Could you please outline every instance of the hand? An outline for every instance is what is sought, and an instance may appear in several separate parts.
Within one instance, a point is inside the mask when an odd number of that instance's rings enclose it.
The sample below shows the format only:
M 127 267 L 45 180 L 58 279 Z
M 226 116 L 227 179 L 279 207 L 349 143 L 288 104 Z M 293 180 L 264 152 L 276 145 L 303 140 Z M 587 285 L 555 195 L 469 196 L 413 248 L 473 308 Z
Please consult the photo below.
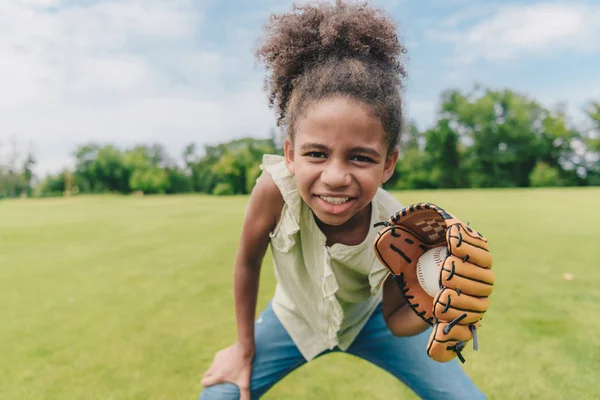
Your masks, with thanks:
M 407 304 L 406 300 L 401 291 L 398 285 L 390 275 L 384 282 L 383 291 L 382 315 L 390 331 L 396 336 L 412 336 L 422 332 L 431 326 L 420 318 Z
M 220 383 L 229 382 L 237 385 L 240 391 L 240 400 L 250 400 L 250 382 L 252 367 L 252 362 L 254 355 L 254 351 L 249 352 L 237 343 L 233 345 L 217 352 L 210 367 L 205 373 L 201 381 L 201 385 L 205 387 L 214 385 Z

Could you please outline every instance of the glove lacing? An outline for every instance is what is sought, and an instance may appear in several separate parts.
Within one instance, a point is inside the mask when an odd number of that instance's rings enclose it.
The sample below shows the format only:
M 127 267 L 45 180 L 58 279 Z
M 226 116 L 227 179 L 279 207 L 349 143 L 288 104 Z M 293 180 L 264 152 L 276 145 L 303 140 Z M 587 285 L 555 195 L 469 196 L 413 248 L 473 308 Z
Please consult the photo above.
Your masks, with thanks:
M 406 300 L 407 300 L 406 304 L 413 309 L 414 312 L 421 318 L 430 325 L 434 325 L 433 324 L 434 317 L 427 318 L 425 317 L 426 313 L 425 311 L 418 311 L 416 307 L 419 307 L 419 303 L 414 303 L 414 305 L 411 301 L 415 297 L 407 293 L 411 290 L 407 287 L 407 283 L 404 278 L 404 274 L 402 273 L 399 275 L 392 275 L 392 279 L 396 282 Z
M 463 364 L 466 361 L 461 353 L 465 346 L 465 341 L 460 340 L 455 345 L 447 346 L 446 349 L 451 350 L 456 352 L 458 357 Z M 447 335 L 455 325 L 459 323 L 463 319 L 468 315 L 464 313 L 453 320 L 444 327 L 443 333 Z M 473 350 L 478 352 L 478 341 L 477 332 L 476 328 L 474 324 L 469 324 L 468 327 L 472 334 L 473 338 Z M 450 302 L 450 298 L 448 298 L 448 304 L 446 310 Z

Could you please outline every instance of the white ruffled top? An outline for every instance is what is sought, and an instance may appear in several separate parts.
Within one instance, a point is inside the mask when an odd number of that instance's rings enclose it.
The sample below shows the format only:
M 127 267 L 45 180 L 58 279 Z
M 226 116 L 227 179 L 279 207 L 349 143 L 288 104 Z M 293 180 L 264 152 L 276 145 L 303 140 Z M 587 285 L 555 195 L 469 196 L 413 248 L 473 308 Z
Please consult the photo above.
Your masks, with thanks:
M 271 248 L 277 285 L 272 303 L 275 313 L 305 358 L 310 360 L 326 349 L 332 349 L 336 346 L 344 350 L 349 347 L 381 300 L 381 285 L 388 272 L 377 259 L 372 247 L 377 231 L 373 226 L 377 222 L 386 220 L 402 208 L 401 204 L 387 192 L 380 188 L 372 202 L 372 208 L 369 234 L 361 244 L 352 246 L 337 243 L 331 246 L 326 246 L 326 238 L 316 223 L 312 211 L 299 195 L 294 176 L 287 170 L 283 157 L 275 155 L 264 155 L 260 169 L 271 176 L 283 196 L 284 204 L 279 224 L 270 235 Z

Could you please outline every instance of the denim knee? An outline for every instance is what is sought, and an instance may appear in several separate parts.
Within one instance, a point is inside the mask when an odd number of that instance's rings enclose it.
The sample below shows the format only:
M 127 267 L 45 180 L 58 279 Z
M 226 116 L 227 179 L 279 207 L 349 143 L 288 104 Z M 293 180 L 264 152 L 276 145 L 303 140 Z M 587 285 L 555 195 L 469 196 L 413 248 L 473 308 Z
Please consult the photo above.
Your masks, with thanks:
M 204 388 L 200 395 L 200 400 L 238 400 L 240 396 L 239 388 L 235 384 L 229 383 L 222 383 L 218 384 Z

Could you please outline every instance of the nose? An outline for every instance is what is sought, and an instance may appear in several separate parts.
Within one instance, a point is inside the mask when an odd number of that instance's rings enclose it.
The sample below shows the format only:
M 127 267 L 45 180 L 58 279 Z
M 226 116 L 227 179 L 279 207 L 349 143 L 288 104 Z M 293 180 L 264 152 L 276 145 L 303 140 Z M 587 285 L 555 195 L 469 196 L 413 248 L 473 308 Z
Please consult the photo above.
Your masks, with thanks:
M 321 179 L 324 184 L 332 188 L 348 186 L 351 182 L 351 177 L 349 173 L 345 167 L 341 162 L 333 161 L 326 166 L 321 175 Z

